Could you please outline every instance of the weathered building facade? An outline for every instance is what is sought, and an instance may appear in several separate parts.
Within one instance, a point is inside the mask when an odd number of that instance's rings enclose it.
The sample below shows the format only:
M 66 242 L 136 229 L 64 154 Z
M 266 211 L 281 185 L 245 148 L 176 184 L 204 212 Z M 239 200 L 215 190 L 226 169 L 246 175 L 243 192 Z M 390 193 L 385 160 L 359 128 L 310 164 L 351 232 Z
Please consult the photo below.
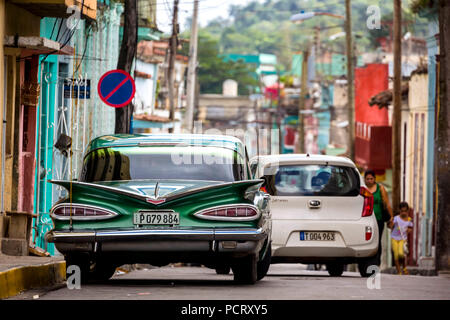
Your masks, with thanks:
M 68 11 L 69 6 L 78 13 L 78 17 L 92 20 L 96 18 L 96 1 L 86 0 L 82 2 L 76 1 L 11 1 L 2 1 L 0 7 L 0 21 L 1 73 L 2 77 L 0 97 L 3 121 L 1 140 L 1 217 L 3 227 L 0 228 L 2 241 L 0 245 L 3 253 L 23 255 L 28 254 L 28 242 L 31 231 L 31 220 L 34 216 L 34 186 L 36 182 L 36 175 L 40 173 L 37 158 L 39 152 L 36 148 L 36 143 L 40 139 L 40 135 L 38 123 L 40 119 L 40 106 L 42 102 L 42 92 L 48 88 L 42 86 L 42 73 L 43 65 L 40 58 L 52 55 L 73 55 L 74 51 L 70 43 L 57 39 L 51 39 L 40 33 L 41 17 L 46 16 L 65 18 L 69 16 Z

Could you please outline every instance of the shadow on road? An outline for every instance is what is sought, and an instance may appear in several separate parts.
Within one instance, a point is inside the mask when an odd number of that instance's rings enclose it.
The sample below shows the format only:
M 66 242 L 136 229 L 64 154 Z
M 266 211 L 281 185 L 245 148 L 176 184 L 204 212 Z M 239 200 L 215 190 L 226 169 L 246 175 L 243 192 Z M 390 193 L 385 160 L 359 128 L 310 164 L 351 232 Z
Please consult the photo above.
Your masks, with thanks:
M 105 284 L 109 286 L 115 287 L 136 286 L 140 287 L 153 286 L 165 286 L 169 287 L 182 286 L 208 286 L 212 287 L 217 286 L 234 286 L 238 285 L 232 279 L 214 279 L 210 280 L 190 279 L 127 279 L 113 278 L 109 280 L 101 282 L 95 282 L 95 284 Z M 240 284 L 238 286 L 246 286 Z M 259 283 L 257 281 L 256 285 Z
M 321 278 L 328 279 L 333 278 L 337 279 L 342 278 L 352 278 L 350 279 L 357 278 L 361 278 L 360 276 L 354 275 L 347 275 L 345 274 L 339 277 L 333 277 L 327 274 L 304 274 L 306 273 L 298 274 L 282 274 L 270 273 L 266 275 L 266 277 L 270 277 L 291 278 L 301 278 L 306 280 L 310 280 L 313 278 Z
M 236 284 L 231 275 L 229 279 L 178 279 L 180 278 L 169 279 L 165 278 L 157 279 L 133 278 L 134 279 L 126 278 L 122 278 L 119 276 L 106 281 L 102 281 L 90 282 L 90 284 L 103 284 L 114 287 L 133 286 L 169 286 L 208 286 L 212 287 L 217 286 L 247 286 L 249 285 Z M 332 277 L 327 274 L 292 274 L 268 273 L 265 278 L 255 284 L 257 285 L 266 279 L 275 278 L 279 278 L 283 280 L 310 280 L 315 279 L 319 280 L 334 279 L 356 279 L 358 278 L 363 279 L 359 276 L 347 275 L 345 274 L 340 277 Z

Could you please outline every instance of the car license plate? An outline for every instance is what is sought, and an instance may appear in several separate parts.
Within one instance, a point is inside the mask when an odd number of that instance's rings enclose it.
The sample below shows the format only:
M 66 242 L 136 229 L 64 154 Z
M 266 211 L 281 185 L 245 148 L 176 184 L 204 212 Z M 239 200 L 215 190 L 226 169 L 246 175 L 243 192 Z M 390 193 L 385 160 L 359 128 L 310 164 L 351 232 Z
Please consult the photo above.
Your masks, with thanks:
M 335 233 L 333 232 L 311 232 L 301 231 L 300 234 L 300 240 L 303 241 L 335 241 Z
M 171 211 L 160 211 L 156 212 L 148 211 L 141 211 L 134 214 L 134 224 L 137 225 L 179 225 L 179 213 Z

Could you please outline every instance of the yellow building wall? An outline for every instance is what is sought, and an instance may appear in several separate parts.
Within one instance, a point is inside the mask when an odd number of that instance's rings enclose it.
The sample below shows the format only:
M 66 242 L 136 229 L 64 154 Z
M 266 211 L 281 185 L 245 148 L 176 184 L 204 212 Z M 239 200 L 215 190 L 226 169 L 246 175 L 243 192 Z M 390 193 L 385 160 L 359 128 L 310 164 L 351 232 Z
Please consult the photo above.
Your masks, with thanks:
M 427 115 L 428 109 L 428 74 L 420 74 L 418 75 L 413 75 L 409 83 L 409 109 L 410 113 L 409 122 L 409 146 L 407 154 L 408 160 L 408 168 L 406 180 L 406 184 L 410 186 L 407 194 L 407 202 L 413 207 L 415 212 L 425 215 L 426 211 L 426 193 L 428 180 L 426 167 L 428 166 L 426 154 L 428 141 L 427 137 L 428 127 L 428 119 Z
M 0 0 L 0 119 L 2 120 L 0 123 L 3 123 L 3 118 L 4 94 L 4 54 L 3 41 L 5 34 L 5 0 Z M 3 130 L 0 130 L 0 169 L 2 164 L 2 152 L 3 152 L 1 147 L 3 139 Z M 0 194 L 3 192 L 1 182 L 0 180 Z
M 11 211 L 12 207 L 12 195 L 13 179 L 12 175 L 13 171 L 14 139 L 14 125 L 15 113 L 18 112 L 16 106 L 16 88 L 18 75 L 17 58 L 20 54 L 20 49 L 6 47 L 4 49 L 5 59 L 7 59 L 7 64 L 5 69 L 7 82 L 5 83 L 7 90 L 5 98 L 6 102 L 5 104 L 6 108 L 6 127 L 4 139 L 5 139 L 5 160 L 4 181 L 5 179 L 4 188 L 4 210 Z

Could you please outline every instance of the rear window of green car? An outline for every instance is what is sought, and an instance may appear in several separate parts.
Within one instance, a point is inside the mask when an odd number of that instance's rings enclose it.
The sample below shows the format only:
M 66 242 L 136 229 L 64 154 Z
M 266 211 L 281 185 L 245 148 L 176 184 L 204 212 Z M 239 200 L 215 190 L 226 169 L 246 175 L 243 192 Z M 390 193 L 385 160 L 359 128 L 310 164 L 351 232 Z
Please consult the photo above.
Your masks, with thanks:
M 229 149 L 214 147 L 154 147 L 116 147 L 96 149 L 85 156 L 80 181 L 85 182 L 148 179 L 171 179 L 194 180 L 223 181 L 228 182 L 244 180 L 244 162 L 237 152 Z

